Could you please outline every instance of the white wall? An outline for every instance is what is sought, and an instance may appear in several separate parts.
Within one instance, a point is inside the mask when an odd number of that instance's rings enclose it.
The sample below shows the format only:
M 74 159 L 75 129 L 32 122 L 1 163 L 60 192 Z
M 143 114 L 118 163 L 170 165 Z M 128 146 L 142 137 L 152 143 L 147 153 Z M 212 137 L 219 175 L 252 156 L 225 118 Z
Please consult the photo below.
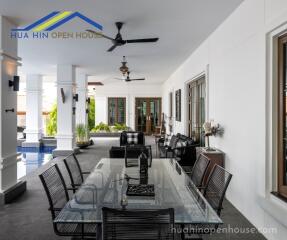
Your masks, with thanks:
M 161 84 L 155 84 L 132 82 L 127 83 L 123 82 L 120 83 L 113 83 L 107 84 L 103 86 L 97 86 L 95 92 L 96 112 L 95 116 L 97 125 L 100 121 L 101 122 L 107 123 L 108 119 L 108 112 L 107 110 L 108 106 L 108 97 L 126 97 L 126 124 L 133 129 L 135 128 L 135 97 L 161 97 Z
M 15 111 L 17 108 L 17 94 L 9 85 L 9 80 L 13 80 L 13 76 L 17 75 L 17 68 L 19 64 L 18 60 L 20 60 L 17 54 L 17 40 L 10 39 L 8 34 L 11 28 L 15 28 L 14 24 L 10 22 L 7 18 L 0 16 L 0 206 L 1 204 L 1 196 L 3 192 L 14 186 L 17 182 L 17 127 L 17 119 Z M 5 110 L 14 108 L 14 112 L 6 112 Z
M 266 151 L 268 147 L 266 117 L 268 113 L 266 104 L 269 100 L 266 95 L 267 89 L 266 85 L 267 81 L 267 36 L 270 31 L 287 22 L 287 0 L 245 0 L 233 14 L 177 69 L 163 85 L 162 89 L 163 97 L 163 112 L 169 112 L 168 92 L 182 88 L 182 122 L 175 122 L 175 132 L 186 132 L 186 94 L 185 89 L 186 83 L 203 72 L 207 73 L 209 94 L 208 109 L 209 119 L 213 119 L 222 125 L 225 131 L 224 136 L 212 139 L 211 145 L 216 146 L 226 153 L 226 168 L 234 175 L 227 194 L 228 199 L 257 227 L 275 227 L 279 230 L 277 234 L 266 234 L 268 239 L 285 240 L 287 235 L 287 204 L 276 199 L 270 195 L 269 180 L 271 170 L 266 167 L 271 159 Z

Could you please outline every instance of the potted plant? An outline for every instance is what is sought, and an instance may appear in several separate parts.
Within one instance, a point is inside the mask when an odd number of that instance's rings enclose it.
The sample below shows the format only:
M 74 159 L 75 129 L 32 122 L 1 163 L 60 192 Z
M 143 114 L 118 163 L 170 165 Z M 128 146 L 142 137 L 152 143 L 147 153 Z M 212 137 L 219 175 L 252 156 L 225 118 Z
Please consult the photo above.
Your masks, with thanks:
M 214 121 L 208 121 L 203 124 L 204 134 L 207 140 L 207 144 L 206 151 L 215 151 L 215 149 L 210 147 L 209 141 L 209 137 L 212 136 L 217 136 L 215 135 L 220 134 L 222 133 L 222 129 L 221 129 L 219 124 L 215 124 Z
M 76 127 L 76 146 L 82 149 L 87 147 L 91 144 L 90 143 L 88 135 L 88 126 L 84 124 L 77 124 Z

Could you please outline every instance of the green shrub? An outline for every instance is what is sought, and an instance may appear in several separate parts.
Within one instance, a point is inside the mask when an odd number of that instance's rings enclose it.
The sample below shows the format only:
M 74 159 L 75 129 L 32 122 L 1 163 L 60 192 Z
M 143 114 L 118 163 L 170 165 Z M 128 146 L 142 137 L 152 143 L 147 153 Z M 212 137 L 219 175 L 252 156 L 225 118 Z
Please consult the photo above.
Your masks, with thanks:
M 112 131 L 111 130 L 109 126 L 108 125 L 101 122 L 93 128 L 91 132 L 95 132 L 95 133 L 103 131 L 108 132 Z
M 112 130 L 116 132 L 120 131 L 124 131 L 128 130 L 128 128 L 125 124 L 121 124 L 117 123 L 112 127 Z
M 49 112 L 49 116 L 46 126 L 46 132 L 47 136 L 55 136 L 57 133 L 57 106 L 58 105 L 54 104 L 50 113 Z
M 92 130 L 95 126 L 95 99 L 92 97 L 91 96 L 89 105 L 88 109 L 89 107 L 88 120 L 88 124 L 89 130 Z

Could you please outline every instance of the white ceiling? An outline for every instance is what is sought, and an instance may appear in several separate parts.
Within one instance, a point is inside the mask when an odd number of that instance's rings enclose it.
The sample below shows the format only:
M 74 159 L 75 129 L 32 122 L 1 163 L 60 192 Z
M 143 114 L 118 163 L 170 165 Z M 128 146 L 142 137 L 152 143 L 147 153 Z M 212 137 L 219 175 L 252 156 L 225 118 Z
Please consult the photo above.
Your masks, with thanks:
M 125 22 L 122 31 L 123 37 L 127 39 L 151 37 L 159 37 L 160 39 L 157 43 L 131 44 L 120 47 L 113 52 L 105 52 L 111 46 L 111 42 L 105 39 L 81 40 L 58 40 L 54 39 L 38 40 L 27 39 L 19 41 L 19 55 L 23 60 L 22 73 L 56 74 L 56 64 L 74 64 L 82 71 L 94 76 L 99 81 L 108 82 L 115 77 L 120 77 L 118 69 L 123 55 L 127 56 L 128 65 L 133 72 L 130 77 L 145 77 L 150 82 L 161 82 L 166 80 L 172 73 L 226 18 L 244 0 L 119 0 L 59 0 L 55 1 L 45 0 L 0 0 L 0 14 L 8 17 L 20 26 L 25 26 L 32 23 L 53 11 L 77 11 L 99 23 L 104 27 L 103 33 L 114 38 L 116 31 L 114 22 L 119 21 Z M 82 31 L 92 27 L 88 24 L 76 18 L 56 29 L 59 31 Z

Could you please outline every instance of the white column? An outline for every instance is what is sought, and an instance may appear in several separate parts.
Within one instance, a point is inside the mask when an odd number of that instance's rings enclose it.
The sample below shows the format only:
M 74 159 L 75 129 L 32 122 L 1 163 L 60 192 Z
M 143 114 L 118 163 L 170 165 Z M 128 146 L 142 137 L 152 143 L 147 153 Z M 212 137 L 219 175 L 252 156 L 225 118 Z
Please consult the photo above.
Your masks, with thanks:
M 43 133 L 42 124 L 42 76 L 37 74 L 27 75 L 26 86 L 26 131 L 25 129 L 26 135 L 26 141 L 21 146 L 28 147 L 40 147 L 40 141 L 42 137 Z
M 73 98 L 75 91 L 75 67 L 72 65 L 58 65 L 57 68 L 57 133 L 56 137 L 57 141 L 57 147 L 53 152 L 55 156 L 68 154 L 74 151 L 75 143 L 75 102 Z
M 86 103 L 88 89 L 87 86 L 87 74 L 77 73 L 76 76 L 77 91 L 78 97 L 78 101 L 76 104 L 76 124 L 88 124 L 88 116 L 86 111 L 87 107 L 87 101 Z
M 20 60 L 17 55 L 17 39 L 10 39 L 10 29 L 16 27 L 4 17 L 0 16 L 0 89 L 0 94 L 1 98 L 0 103 L 0 172 L 0 205 L 11 201 L 13 197 L 11 195 L 15 194 L 17 195 L 26 189 L 25 183 L 21 182 L 17 182 L 17 105 L 17 92 L 13 90 L 13 87 L 9 87 L 9 80 L 13 80 L 13 76 L 17 74 L 17 66 L 19 65 L 18 61 Z
M 108 101 L 107 97 L 105 97 L 95 96 L 95 106 L 96 104 L 95 113 L 95 123 L 96 125 L 102 122 L 106 124 L 108 123 Z

